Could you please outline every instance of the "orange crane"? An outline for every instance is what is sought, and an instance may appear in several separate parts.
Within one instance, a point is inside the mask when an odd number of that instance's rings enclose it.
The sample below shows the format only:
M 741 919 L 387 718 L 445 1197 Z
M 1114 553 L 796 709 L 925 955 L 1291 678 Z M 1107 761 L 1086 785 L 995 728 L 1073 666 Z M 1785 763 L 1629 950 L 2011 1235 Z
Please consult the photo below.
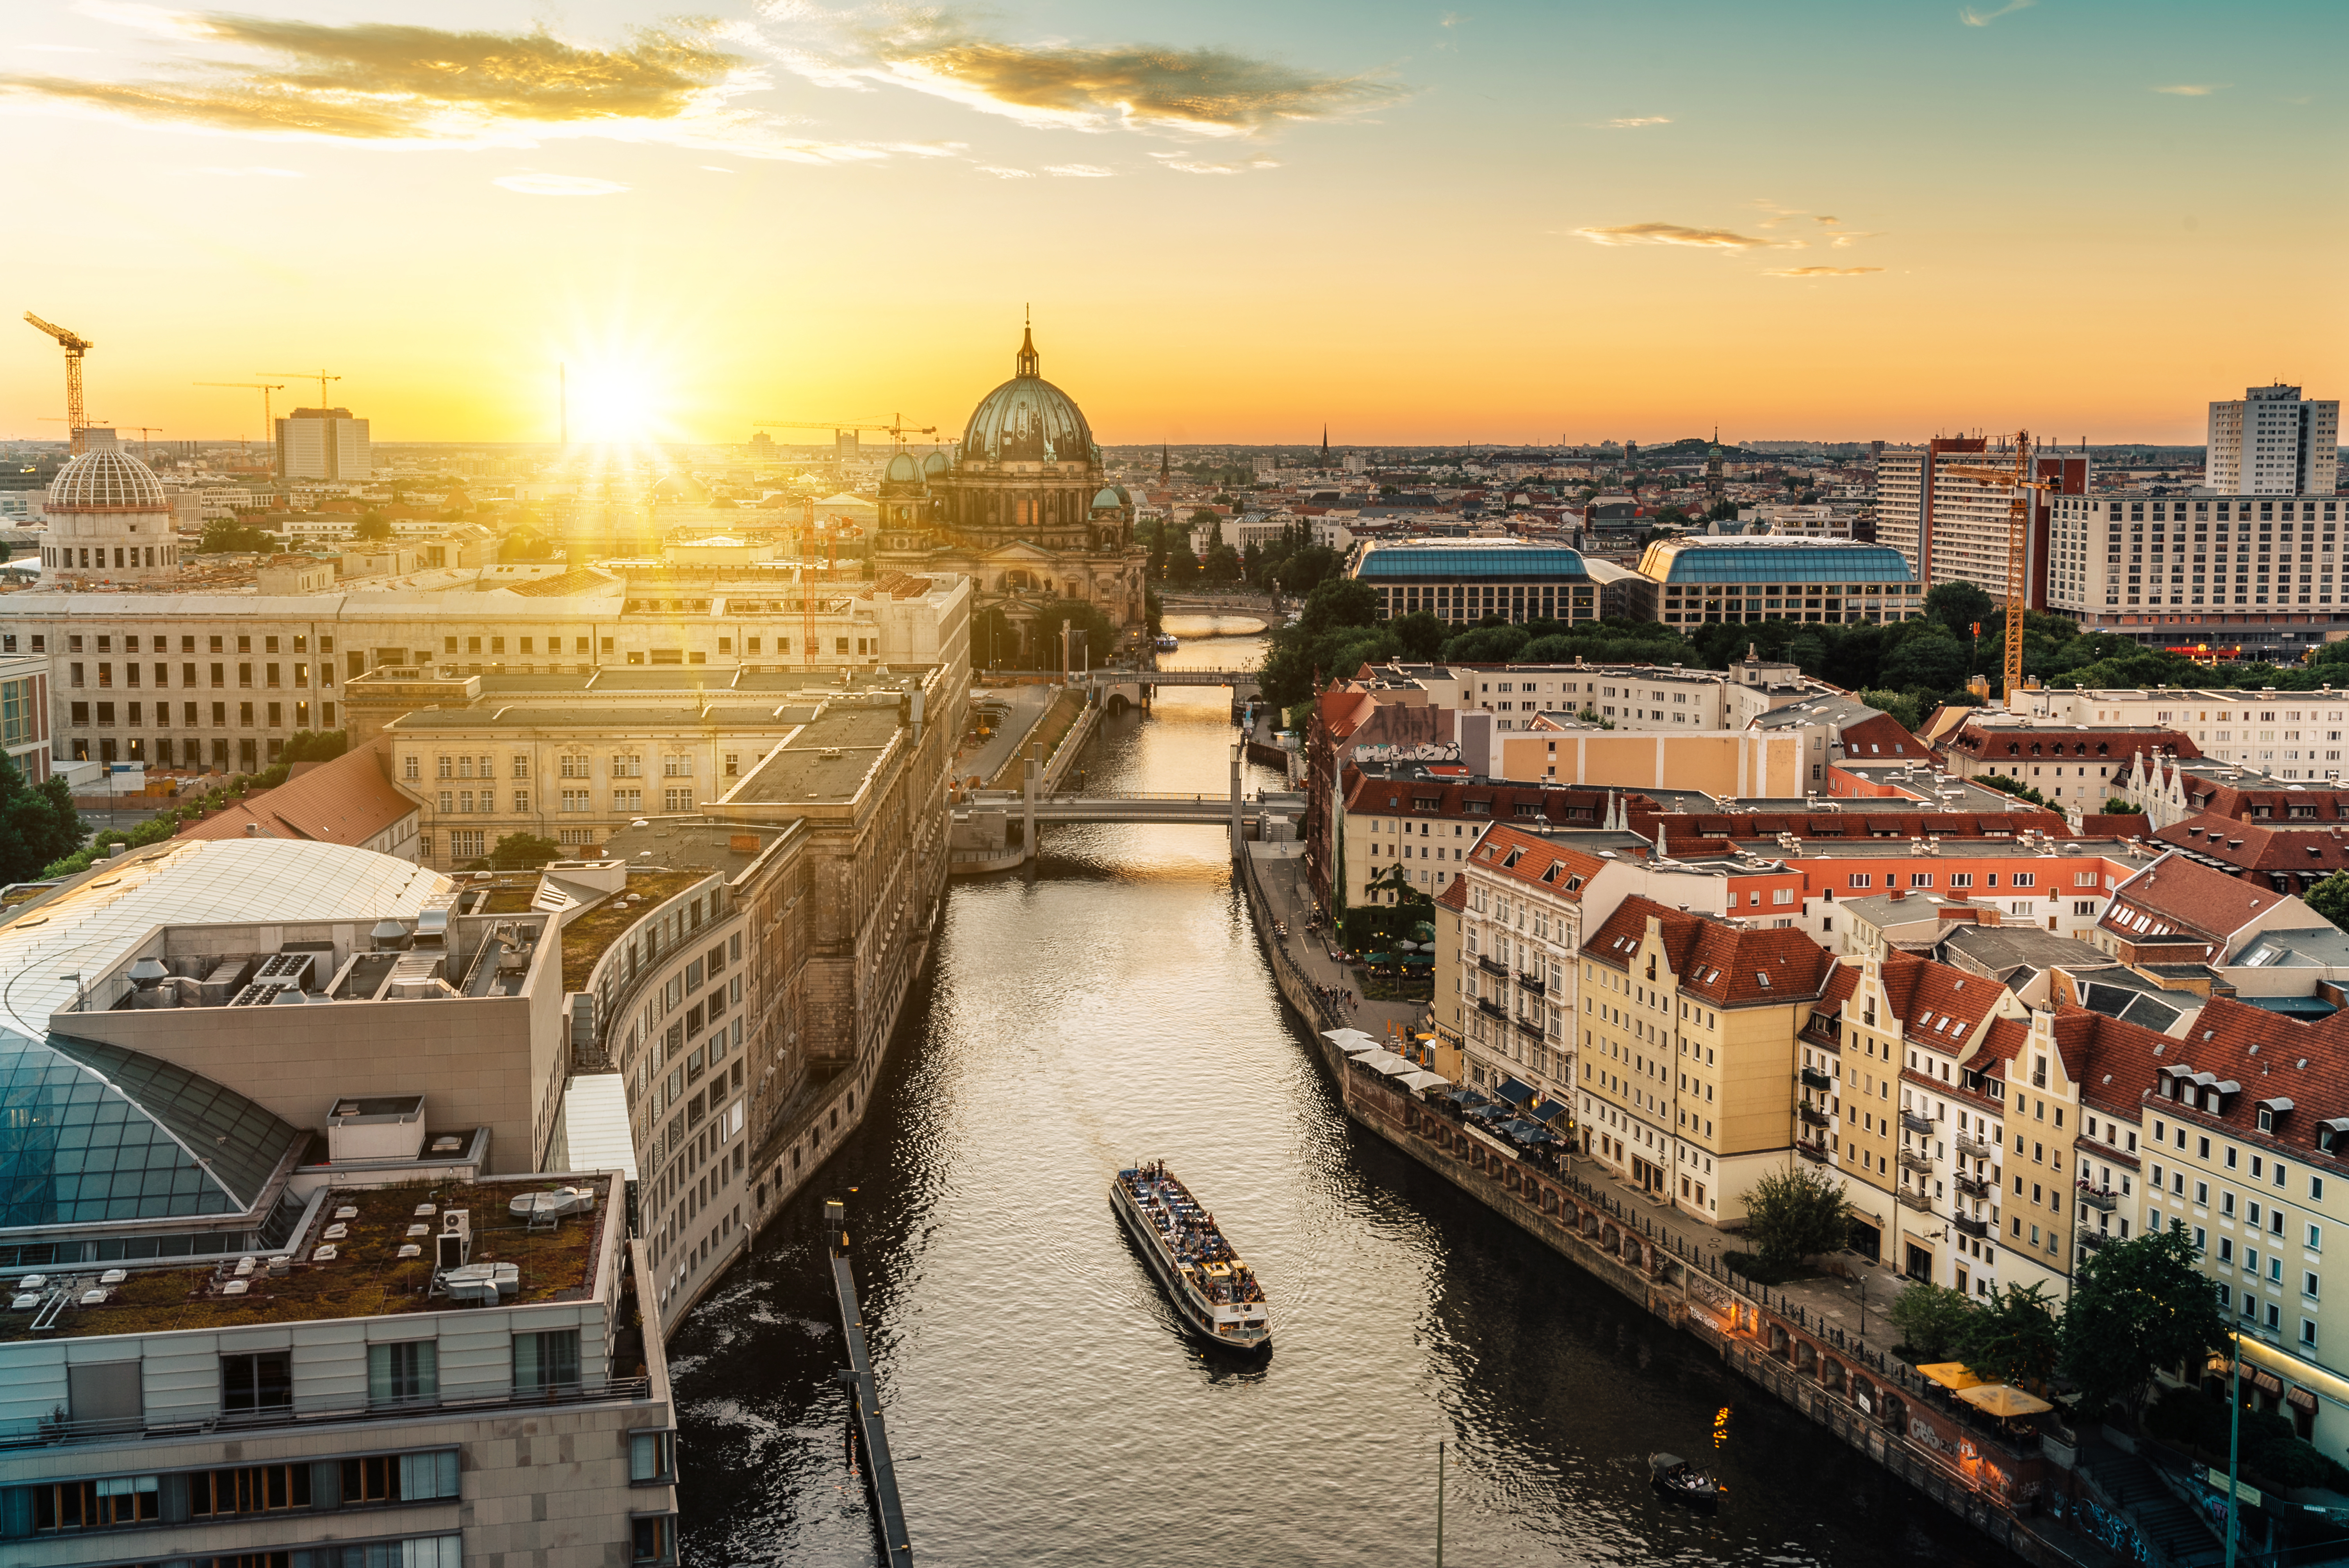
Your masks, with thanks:
M 904 424 L 902 413 L 894 416 L 895 423 L 881 423 L 838 420 L 789 420 L 769 419 L 750 421 L 753 428 L 832 428 L 837 436 L 842 431 L 885 431 L 892 435 L 894 444 L 901 444 L 908 434 L 935 435 L 936 427 L 915 427 Z
M 255 372 L 262 375 L 283 374 L 294 378 L 305 380 L 316 380 L 320 386 L 319 407 L 327 407 L 328 383 L 337 381 L 345 377 L 338 375 L 329 375 L 322 370 L 316 372 L 287 373 L 274 372 Z
M 206 387 L 260 390 L 263 394 L 264 418 L 264 444 L 274 444 L 274 438 L 273 415 L 271 406 L 271 395 L 276 390 L 284 389 L 285 384 L 251 383 L 216 383 L 203 382 L 192 384 Z
M 2024 624 L 2028 600 L 2028 548 L 2033 491 L 2057 490 L 2057 482 L 2032 477 L 2030 440 L 2026 429 L 2014 436 L 2014 459 L 2012 469 L 1984 467 L 1955 466 L 1936 469 L 1936 472 L 2007 486 L 2013 491 L 2010 501 L 2003 670 L 2003 687 L 2010 706 L 2022 687 Z
M 83 390 L 82 362 L 85 355 L 94 345 L 69 330 L 48 322 L 27 311 L 23 317 L 26 321 L 54 338 L 64 349 L 67 366 L 67 397 L 70 455 L 78 456 L 84 449 L 83 432 L 87 425 Z

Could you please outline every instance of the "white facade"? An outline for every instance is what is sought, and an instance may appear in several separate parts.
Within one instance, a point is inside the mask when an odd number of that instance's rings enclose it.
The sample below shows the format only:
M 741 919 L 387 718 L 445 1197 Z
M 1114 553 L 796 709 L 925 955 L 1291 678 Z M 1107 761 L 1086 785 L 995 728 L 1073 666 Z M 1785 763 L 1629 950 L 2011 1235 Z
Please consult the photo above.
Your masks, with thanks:
M 368 479 L 373 471 L 368 420 L 353 418 L 347 407 L 300 408 L 276 421 L 276 445 L 280 478 L 348 480 Z
M 2330 492 L 2330 471 L 2323 494 L 2252 494 L 2240 490 L 2160 498 L 2140 492 L 2056 497 L 2051 505 L 2048 605 L 2054 610 L 2078 613 L 2092 625 L 2109 614 L 2127 614 L 2160 606 L 2195 621 L 2221 608 L 2251 610 L 2349 605 L 2349 576 L 2340 575 L 2337 546 L 2343 500 Z
M 2249 388 L 2242 399 L 2211 402 L 2209 407 L 2208 449 L 2205 488 L 2212 492 L 2274 495 L 2332 494 L 2335 488 L 2338 463 L 2339 401 L 2302 399 L 2300 387 L 2279 385 Z
M 1917 449 L 1884 452 L 1877 468 L 1877 542 L 1899 549 L 1926 589 L 1951 581 L 1968 582 L 2003 600 L 2007 588 L 2012 486 L 1959 475 L 1952 469 L 2011 468 L 2013 453 L 1983 450 L 1982 442 L 1967 441 L 1972 450 Z
M 2338 775 L 2344 767 L 2344 733 L 2349 731 L 2349 691 L 2265 692 L 2228 688 L 2174 688 L 2151 690 L 2071 689 L 2025 693 L 2024 711 L 2066 725 L 2112 724 L 2168 727 L 2190 736 L 2208 757 L 2256 769 L 2288 781 L 2321 780 Z
M 140 583 L 166 579 L 178 574 L 179 549 L 172 504 L 156 476 L 143 462 L 109 443 L 81 453 L 58 470 L 45 501 L 47 538 L 41 548 L 43 584 Z

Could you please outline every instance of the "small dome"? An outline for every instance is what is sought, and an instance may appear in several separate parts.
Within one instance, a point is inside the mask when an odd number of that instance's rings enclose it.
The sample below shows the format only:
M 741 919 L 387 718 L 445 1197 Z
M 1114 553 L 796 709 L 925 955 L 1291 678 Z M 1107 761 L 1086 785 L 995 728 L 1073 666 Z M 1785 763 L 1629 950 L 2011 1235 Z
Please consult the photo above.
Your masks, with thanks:
M 926 478 L 934 478 L 948 473 L 951 465 L 943 452 L 932 451 L 923 461 L 923 472 Z
M 1114 510 L 1125 504 L 1122 490 L 1116 487 L 1105 487 L 1098 492 L 1092 500 L 1092 507 L 1095 511 Z
M 98 511 L 167 512 L 171 510 L 159 480 L 145 464 L 126 451 L 111 448 L 84 452 L 62 467 L 48 490 L 47 506 L 50 511 Z
M 922 467 L 908 454 L 901 451 L 893 456 L 886 466 L 884 476 L 885 482 L 916 483 L 922 480 Z

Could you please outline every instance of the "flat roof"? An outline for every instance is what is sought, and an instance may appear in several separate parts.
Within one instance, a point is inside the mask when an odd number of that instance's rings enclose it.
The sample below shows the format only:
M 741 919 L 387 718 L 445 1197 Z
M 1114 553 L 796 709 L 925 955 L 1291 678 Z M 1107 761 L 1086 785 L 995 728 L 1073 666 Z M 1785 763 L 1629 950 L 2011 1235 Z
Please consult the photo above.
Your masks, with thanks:
M 1516 579 L 1589 581 L 1581 555 L 1570 547 L 1537 542 L 1467 538 L 1456 540 L 1425 539 L 1390 542 L 1374 541 L 1366 545 L 1353 574 L 1361 580 L 1412 579 L 1451 582 Z
M 753 772 L 724 798 L 730 801 L 774 804 L 845 801 L 857 797 L 901 729 L 895 706 L 833 708 L 769 753 Z
M 563 988 L 566 995 L 585 990 L 597 963 L 607 949 L 638 923 L 678 893 L 705 879 L 709 872 L 665 871 L 629 876 L 624 892 L 613 895 L 574 918 L 562 928 Z

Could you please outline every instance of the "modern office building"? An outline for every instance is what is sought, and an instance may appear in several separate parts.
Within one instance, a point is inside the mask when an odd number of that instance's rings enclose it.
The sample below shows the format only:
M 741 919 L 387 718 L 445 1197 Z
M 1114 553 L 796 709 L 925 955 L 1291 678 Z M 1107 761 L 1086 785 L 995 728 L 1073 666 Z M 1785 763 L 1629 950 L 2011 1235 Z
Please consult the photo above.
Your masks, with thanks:
M 1450 624 L 1470 624 L 1489 616 L 1516 624 L 1537 620 L 1597 621 L 1600 615 L 1599 589 L 1577 550 L 1516 540 L 1419 538 L 1401 541 L 1370 541 L 1356 547 L 1348 573 L 1377 589 L 1381 620 L 1425 611 Z
M 278 475 L 285 480 L 313 480 L 345 482 L 367 480 L 373 475 L 368 420 L 354 418 L 347 407 L 297 408 L 274 422 Z
M 1921 616 L 1923 587 L 1899 549 L 1828 540 L 1692 536 L 1651 543 L 1642 555 L 1639 572 L 1657 585 L 1658 616 L 1668 626 L 1688 626 L 1707 624 L 1757 624 L 1769 619 L 1834 624 L 1892 623 Z
M 2299 387 L 2280 384 L 2249 388 L 2242 398 L 2209 403 L 2204 490 L 2218 494 L 2331 496 L 2335 490 L 2340 433 L 2338 400 L 2305 400 Z
M 50 667 L 47 658 L 23 655 L 0 656 L 0 749 L 27 782 L 38 784 L 49 777 L 51 758 L 49 691 Z

